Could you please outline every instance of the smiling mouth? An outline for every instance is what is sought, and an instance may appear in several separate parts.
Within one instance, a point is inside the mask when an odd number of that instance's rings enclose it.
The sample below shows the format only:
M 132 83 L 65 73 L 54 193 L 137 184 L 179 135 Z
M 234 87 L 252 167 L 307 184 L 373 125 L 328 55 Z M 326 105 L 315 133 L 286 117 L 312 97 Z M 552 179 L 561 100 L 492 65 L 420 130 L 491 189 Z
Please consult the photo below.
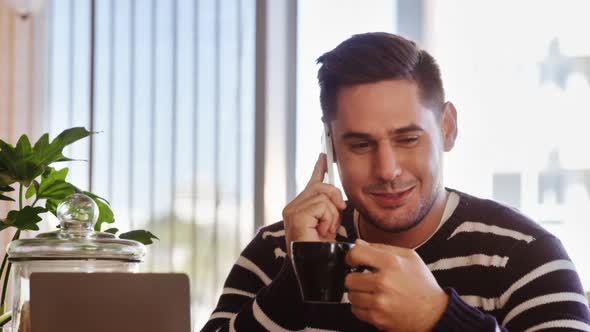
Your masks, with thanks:
M 414 190 L 415 186 L 409 188 L 402 191 L 392 192 L 375 192 L 369 193 L 373 198 L 379 205 L 387 207 L 394 207 L 399 206 L 404 204 L 406 200 L 411 194 Z

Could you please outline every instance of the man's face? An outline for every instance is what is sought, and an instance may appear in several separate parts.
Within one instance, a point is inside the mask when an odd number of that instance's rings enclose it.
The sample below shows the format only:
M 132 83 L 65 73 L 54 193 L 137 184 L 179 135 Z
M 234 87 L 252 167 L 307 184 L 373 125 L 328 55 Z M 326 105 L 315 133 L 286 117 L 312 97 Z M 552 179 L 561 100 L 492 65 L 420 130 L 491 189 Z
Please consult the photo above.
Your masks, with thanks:
M 406 80 L 387 80 L 341 88 L 337 97 L 337 111 L 332 126 L 335 151 L 342 183 L 346 195 L 365 220 L 382 231 L 391 232 L 400 232 L 411 228 L 419 223 L 429 211 L 442 185 L 442 154 L 445 149 L 451 149 L 455 136 L 450 135 L 453 142 L 447 142 L 443 135 L 447 129 L 448 120 L 439 120 L 444 124 L 442 129 L 433 111 L 421 105 L 417 84 Z

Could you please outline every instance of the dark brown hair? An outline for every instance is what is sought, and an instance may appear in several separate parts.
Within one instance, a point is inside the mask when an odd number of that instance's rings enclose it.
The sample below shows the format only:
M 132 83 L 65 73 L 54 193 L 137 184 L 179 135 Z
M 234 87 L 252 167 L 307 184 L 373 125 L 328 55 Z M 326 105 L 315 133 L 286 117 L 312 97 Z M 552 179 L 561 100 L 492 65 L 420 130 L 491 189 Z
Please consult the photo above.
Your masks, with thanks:
M 444 91 L 439 68 L 433 57 L 425 51 L 418 48 L 415 43 L 400 36 L 383 32 L 374 32 L 355 35 L 341 43 L 334 49 L 324 54 L 317 59 L 317 63 L 321 65 L 318 72 L 318 79 L 320 87 L 320 100 L 324 121 L 334 119 L 336 110 L 336 101 L 338 92 L 341 87 L 392 79 L 403 79 L 412 81 L 417 84 L 423 105 L 437 111 L 442 109 L 444 102 Z

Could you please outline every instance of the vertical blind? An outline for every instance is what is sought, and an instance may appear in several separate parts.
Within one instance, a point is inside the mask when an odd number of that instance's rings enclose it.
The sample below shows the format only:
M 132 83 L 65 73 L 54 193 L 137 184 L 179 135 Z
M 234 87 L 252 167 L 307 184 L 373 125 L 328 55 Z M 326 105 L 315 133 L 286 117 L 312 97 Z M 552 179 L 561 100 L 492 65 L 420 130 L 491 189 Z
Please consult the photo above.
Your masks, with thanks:
M 161 239 L 149 247 L 143 270 L 158 272 L 186 272 L 191 278 L 194 326 L 201 326 L 207 318 L 226 274 L 244 245 L 252 237 L 254 221 L 254 150 L 255 0 L 95 0 L 91 1 L 55 0 L 48 3 L 48 115 L 45 129 L 53 137 L 67 127 L 83 126 L 98 132 L 88 140 L 76 143 L 65 155 L 72 158 L 89 160 L 69 163 L 70 181 L 108 199 L 116 216 L 116 226 L 122 231 L 141 228 L 149 230 Z

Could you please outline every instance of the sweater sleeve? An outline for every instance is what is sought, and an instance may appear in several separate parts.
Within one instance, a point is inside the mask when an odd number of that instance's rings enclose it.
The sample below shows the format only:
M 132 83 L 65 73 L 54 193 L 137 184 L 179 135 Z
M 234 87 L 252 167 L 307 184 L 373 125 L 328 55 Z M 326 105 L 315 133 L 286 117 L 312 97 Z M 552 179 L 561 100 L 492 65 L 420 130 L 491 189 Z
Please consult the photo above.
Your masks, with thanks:
M 485 313 L 475 308 L 464 302 L 453 288 L 446 288 L 445 291 L 449 296 L 449 302 L 443 315 L 431 332 L 460 331 L 468 332 L 471 331 L 488 331 L 492 332 L 501 331 L 506 331 L 504 328 L 500 329 L 498 324 L 494 316 Z
M 590 331 L 590 313 L 584 290 L 574 265 L 570 259 L 560 241 L 552 235 L 546 235 L 516 248 L 517 252 L 512 255 L 507 265 L 511 279 L 504 292 L 498 299 L 498 306 L 501 310 L 501 325 L 512 331 L 539 330 L 550 329 L 554 331 Z
M 284 236 L 274 237 L 277 232 L 263 232 L 263 228 L 244 250 L 231 270 L 225 282 L 223 290 L 216 307 L 206 325 L 202 328 L 201 332 L 228 331 L 264 331 L 301 330 L 305 327 L 303 302 L 299 294 L 294 270 L 290 261 L 284 253 Z
M 483 307 L 498 314 L 493 316 L 484 312 L 482 308 L 474 308 L 464 302 L 453 288 L 445 289 L 449 295 L 448 307 L 433 331 L 535 331 L 549 329 L 553 331 L 590 331 L 590 313 L 587 300 L 574 266 L 559 240 L 552 235 L 548 235 L 518 246 L 512 250 L 506 269 L 505 285 L 501 294 L 496 298 L 482 299 Z

